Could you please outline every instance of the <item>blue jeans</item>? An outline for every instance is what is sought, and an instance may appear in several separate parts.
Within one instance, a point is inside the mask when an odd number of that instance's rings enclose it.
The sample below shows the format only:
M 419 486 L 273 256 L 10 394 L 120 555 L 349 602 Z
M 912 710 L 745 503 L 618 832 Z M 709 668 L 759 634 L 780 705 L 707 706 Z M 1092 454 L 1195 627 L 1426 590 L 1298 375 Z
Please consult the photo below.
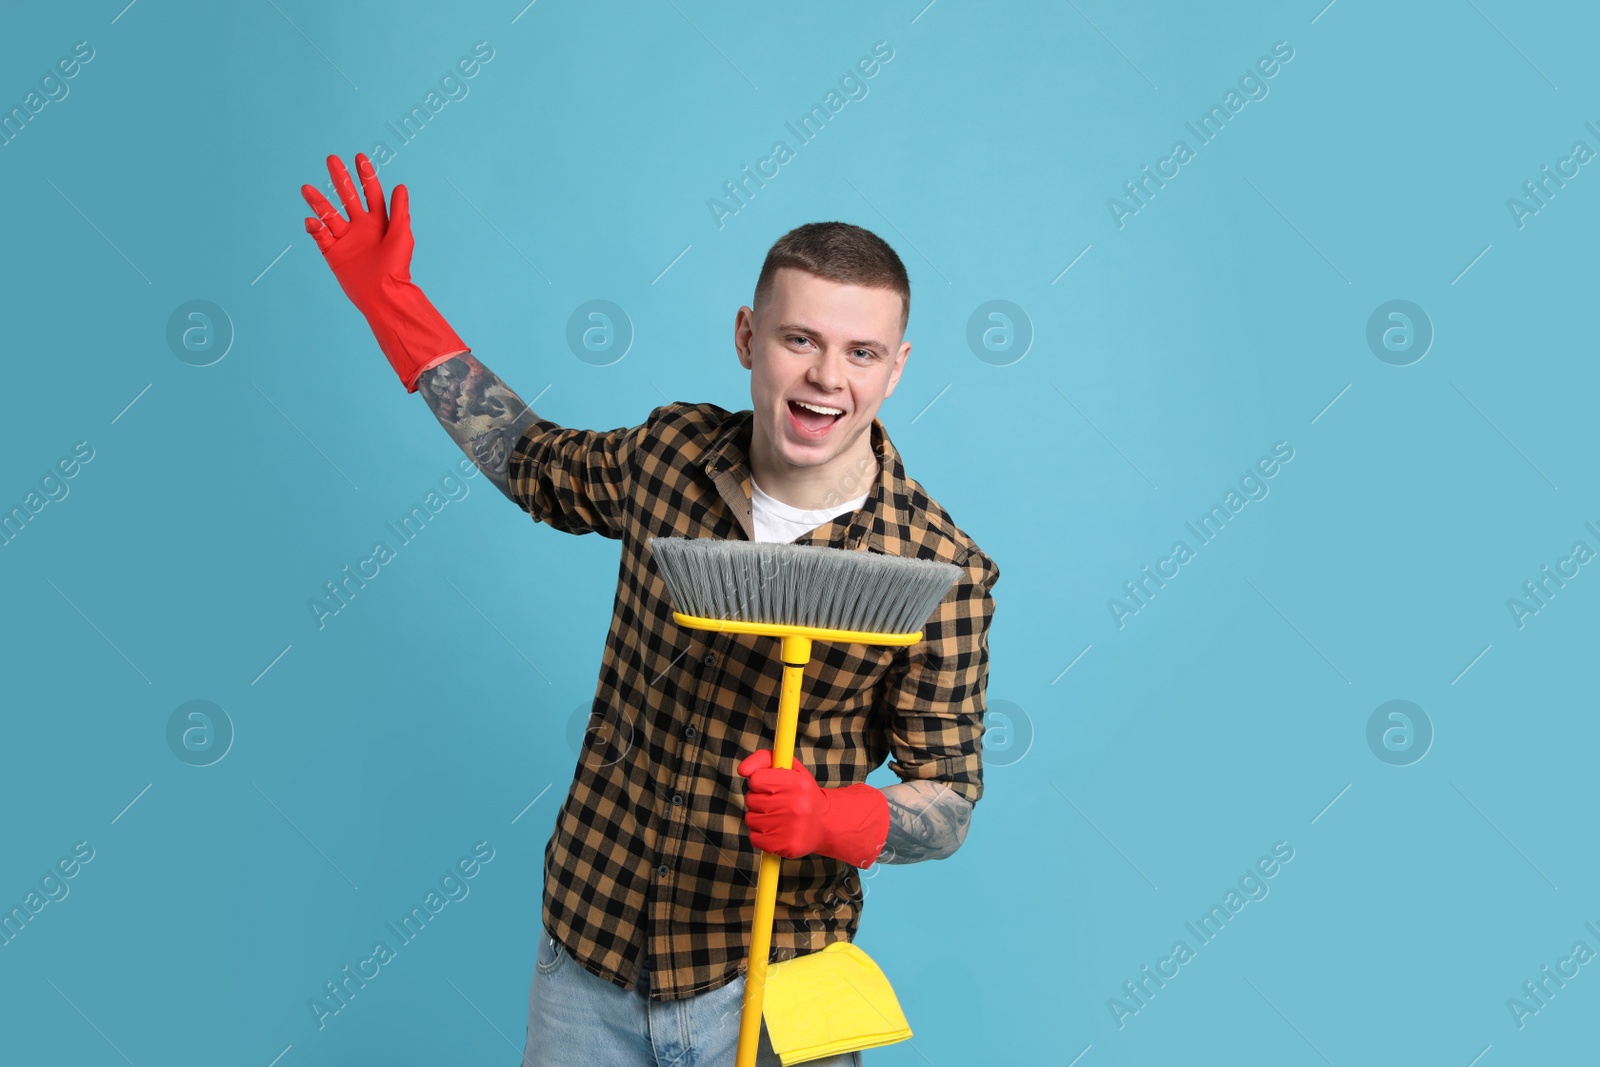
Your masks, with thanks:
M 592 973 L 571 958 L 564 946 L 542 930 L 531 984 L 523 1067 L 734 1067 L 745 981 L 742 974 L 719 988 L 676 1001 L 652 1001 L 647 997 L 648 971 L 642 972 L 636 989 L 626 990 Z M 807 1061 L 807 1067 L 861 1067 L 860 1051 Z M 781 1067 L 763 1023 L 758 1046 L 757 1067 Z

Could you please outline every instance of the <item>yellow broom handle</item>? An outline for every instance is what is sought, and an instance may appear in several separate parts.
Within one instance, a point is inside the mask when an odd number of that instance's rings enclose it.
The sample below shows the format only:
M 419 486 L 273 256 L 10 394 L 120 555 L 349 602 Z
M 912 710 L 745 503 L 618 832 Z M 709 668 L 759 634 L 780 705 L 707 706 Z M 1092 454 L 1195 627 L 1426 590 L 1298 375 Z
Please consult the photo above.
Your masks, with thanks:
M 775 905 L 782 860 L 781 855 L 762 851 L 742 1008 L 736 1067 L 755 1067 L 762 1019 L 764 993 Z M 772 764 L 776 769 L 791 768 L 804 668 L 810 659 L 812 638 L 801 635 L 783 635 L 782 640 L 783 679 Z

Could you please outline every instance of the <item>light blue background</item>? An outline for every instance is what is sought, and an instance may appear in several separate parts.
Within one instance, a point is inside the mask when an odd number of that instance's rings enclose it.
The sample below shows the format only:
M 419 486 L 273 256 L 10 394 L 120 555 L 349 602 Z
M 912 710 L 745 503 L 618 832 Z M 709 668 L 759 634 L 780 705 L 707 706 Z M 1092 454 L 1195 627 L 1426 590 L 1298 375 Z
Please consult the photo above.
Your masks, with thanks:
M 0 102 L 10 108 L 80 39 L 96 56 L 0 153 L 8 362 L 0 505 L 9 510 L 81 439 L 95 456 L 0 554 L 6 688 L 0 903 L 12 904 L 81 839 L 96 856 L 0 955 L 4 1060 L 88 1064 L 516 1063 L 539 924 L 542 852 L 575 763 L 568 719 L 591 696 L 611 605 L 618 546 L 533 525 L 480 477 L 321 630 L 306 603 L 454 469 L 462 454 L 394 376 L 302 228 L 301 182 L 325 183 L 324 156 L 398 146 L 381 179 L 412 190 L 418 282 L 483 360 L 551 420 L 592 429 L 635 424 L 666 399 L 750 404 L 730 333 L 772 240 L 806 220 L 851 220 L 893 243 L 912 274 L 911 360 L 882 417 L 914 476 L 1002 566 L 993 630 L 987 786 L 964 847 L 948 861 L 874 869 L 859 942 L 891 977 L 916 1036 L 865 1056 L 870 1064 L 1549 1064 L 1593 1051 L 1600 1017 L 1600 964 L 1589 964 L 1520 1029 L 1506 1003 L 1600 924 L 1594 814 L 1594 635 L 1600 580 L 1586 568 L 1519 629 L 1506 602 L 1600 523 L 1593 443 L 1595 234 L 1600 182 L 1588 166 L 1519 229 L 1506 202 L 1600 123 L 1592 12 L 1580 4 L 1337 4 L 817 3 L 783 9 L 714 3 L 218 4 L 11 4 L 0 33 Z M 470 889 L 320 1031 L 305 1004 L 480 840 L 496 851 Z M 1280 440 L 1295 450 L 1269 487 L 1120 629 L 1107 605 Z M 1250 867 L 1281 840 L 1295 850 L 1270 887 L 1120 1028 L 1108 1006 Z M 894 59 L 720 229 L 706 205 L 881 40 Z M 1123 227 L 1106 206 L 1280 40 L 1294 58 Z M 192 698 L 220 704 L 237 734 L 224 760 L 198 769 L 168 750 L 167 718 Z M 1420 362 L 1393 367 L 1366 346 L 1367 317 L 1392 298 L 1417 302 L 1437 333 Z M 567 316 L 591 298 L 624 307 L 636 336 L 624 359 L 596 367 L 566 347 Z M 196 298 L 223 307 L 236 335 L 225 359 L 196 368 L 167 347 L 168 316 Z M 1367 718 L 1392 698 L 1419 704 L 1436 734 L 1420 762 L 1393 767 L 1367 747 Z M 1018 304 L 1035 334 L 1025 357 L 999 366 L 968 348 L 968 318 L 996 298 Z M 408 146 L 386 132 L 478 40 L 495 56 Z

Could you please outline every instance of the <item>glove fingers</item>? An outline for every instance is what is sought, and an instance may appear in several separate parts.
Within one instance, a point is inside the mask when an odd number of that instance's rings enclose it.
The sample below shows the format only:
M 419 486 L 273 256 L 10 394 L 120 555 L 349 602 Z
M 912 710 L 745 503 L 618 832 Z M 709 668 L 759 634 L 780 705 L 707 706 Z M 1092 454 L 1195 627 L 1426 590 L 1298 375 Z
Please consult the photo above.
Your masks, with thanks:
M 328 229 L 335 239 L 342 237 L 348 228 L 349 224 L 316 188 L 308 184 L 302 186 L 302 195 L 318 218 Z
M 308 233 L 312 235 L 320 251 L 325 254 L 334 246 L 334 239 L 328 229 L 318 218 L 305 218 L 305 227 Z
M 789 788 L 798 788 L 808 783 L 814 783 L 815 779 L 801 766 L 797 764 L 790 768 L 758 767 L 747 776 L 748 788 L 766 791 L 773 791 Z
M 329 156 L 328 167 L 336 191 L 350 219 L 354 221 L 358 214 L 364 213 L 365 209 L 361 203 L 350 175 L 342 160 L 336 156 Z
M 782 836 L 793 831 L 790 825 L 791 819 L 786 816 L 772 816 L 756 813 L 755 818 L 747 817 L 746 824 L 750 831 L 757 834 L 773 836 Z
M 368 211 L 381 222 L 386 221 L 387 212 L 384 195 L 373 164 L 365 154 L 358 153 L 356 157 L 357 171 L 366 201 Z
M 410 225 L 409 196 L 408 190 L 404 184 L 397 184 L 392 192 L 389 218 L 392 225 L 390 229 L 398 235 L 409 233 Z

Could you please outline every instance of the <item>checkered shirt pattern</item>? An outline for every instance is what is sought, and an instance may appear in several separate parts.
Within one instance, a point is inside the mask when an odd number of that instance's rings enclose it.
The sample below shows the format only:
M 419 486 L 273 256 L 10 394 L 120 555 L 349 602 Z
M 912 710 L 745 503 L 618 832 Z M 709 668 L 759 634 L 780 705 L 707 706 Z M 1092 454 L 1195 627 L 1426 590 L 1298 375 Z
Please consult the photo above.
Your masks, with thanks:
M 749 462 L 753 414 L 704 403 L 670 403 L 654 409 L 642 425 L 605 431 L 571 429 L 540 418 L 525 430 L 508 462 L 511 495 L 535 520 L 570 534 L 597 533 L 622 543 L 615 603 L 582 751 L 544 856 L 543 924 L 581 966 L 621 987 L 630 989 L 648 958 L 652 999 L 680 999 L 719 987 L 746 970 L 760 856 L 744 824 L 746 780 L 735 769 L 745 755 L 773 745 L 782 674 L 781 641 L 771 636 L 714 633 L 681 627 L 646 542 L 656 536 L 753 540 Z M 880 468 L 865 505 L 800 536 L 796 543 L 952 562 L 964 571 L 909 648 L 816 641 L 804 678 L 794 754 L 825 788 L 861 782 L 887 758 L 899 779 L 939 781 L 975 804 L 983 793 L 981 745 L 988 666 L 987 637 L 999 569 L 905 470 L 879 419 L 869 434 Z M 771 943 L 772 963 L 817 950 L 857 933 L 864 895 L 858 871 L 846 862 L 816 854 L 783 862 Z M 859 496 L 865 484 L 841 485 L 840 500 Z

